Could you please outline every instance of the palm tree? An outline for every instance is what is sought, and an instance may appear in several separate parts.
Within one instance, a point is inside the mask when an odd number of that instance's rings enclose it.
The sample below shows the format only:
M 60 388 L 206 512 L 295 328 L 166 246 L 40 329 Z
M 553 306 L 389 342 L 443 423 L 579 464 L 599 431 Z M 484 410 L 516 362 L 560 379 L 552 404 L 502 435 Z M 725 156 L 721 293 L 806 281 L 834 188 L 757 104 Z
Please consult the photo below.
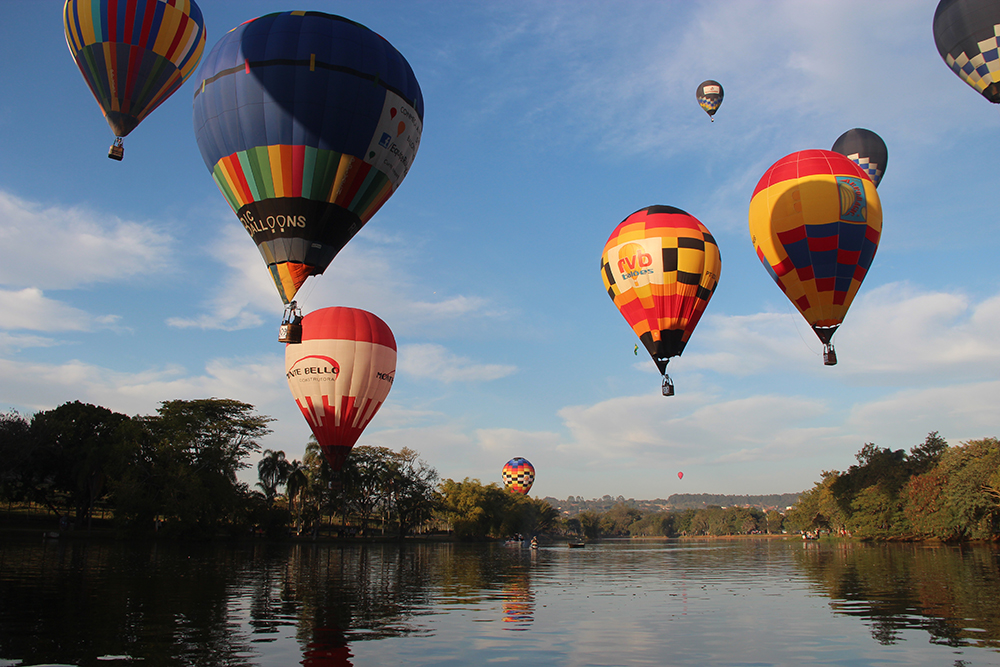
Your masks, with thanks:
M 283 451 L 273 451 L 268 449 L 263 452 L 263 456 L 258 465 L 259 486 L 264 492 L 269 505 L 273 503 L 279 485 L 286 483 L 290 472 L 290 465 L 286 459 Z
M 286 492 L 289 504 L 289 509 L 294 519 L 295 516 L 295 503 L 296 499 L 306 487 L 308 483 L 308 478 L 302 464 L 297 460 L 293 460 L 288 466 L 288 472 L 285 480 Z

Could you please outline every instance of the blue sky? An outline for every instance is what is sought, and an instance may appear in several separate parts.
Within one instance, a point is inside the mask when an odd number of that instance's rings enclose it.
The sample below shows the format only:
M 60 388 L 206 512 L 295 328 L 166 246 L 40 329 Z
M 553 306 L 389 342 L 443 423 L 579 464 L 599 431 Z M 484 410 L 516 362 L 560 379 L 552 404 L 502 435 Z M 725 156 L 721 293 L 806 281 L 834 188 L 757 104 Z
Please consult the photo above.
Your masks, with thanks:
M 395 386 L 360 443 L 414 449 L 444 477 L 500 482 L 500 468 L 511 456 L 526 456 L 538 470 L 532 495 L 652 498 L 678 493 L 784 493 L 810 488 L 824 470 L 847 468 L 863 444 L 910 449 L 934 430 L 953 443 L 1000 434 L 1000 271 L 995 260 L 1000 230 L 995 201 L 1000 114 L 942 63 L 930 33 L 936 0 L 644 2 L 322 2 L 291 6 L 256 0 L 201 0 L 210 49 L 226 31 L 251 18 L 274 11 L 313 9 L 346 16 L 383 35 L 409 60 L 425 99 L 424 132 L 412 168 L 397 192 L 319 278 L 310 278 L 298 296 L 305 311 L 335 305 L 365 308 L 389 323 L 399 346 Z M 190 80 L 127 138 L 123 163 L 105 158 L 112 134 L 64 45 L 60 0 L 7 0 L 0 29 L 0 137 L 0 409 L 29 414 L 78 399 L 132 415 L 154 413 L 161 401 L 217 396 L 245 401 L 276 420 L 262 445 L 299 459 L 311 433 L 288 392 L 276 330 L 283 309 L 259 254 L 214 184 L 194 141 Z M 888 168 L 879 188 L 885 221 L 878 255 L 835 341 L 840 364 L 824 367 L 820 343 L 758 262 L 746 227 L 750 194 L 765 169 L 789 152 L 829 146 L 853 126 L 877 131 L 889 148 Z M 719 286 L 683 356 L 669 364 L 678 395 L 661 397 L 659 374 L 602 287 L 599 263 L 602 247 L 616 225 L 635 210 L 653 204 L 675 205 L 702 220 L 719 242 L 723 263 Z M 699 82 L 720 80 L 727 94 L 713 124 L 694 101 Z

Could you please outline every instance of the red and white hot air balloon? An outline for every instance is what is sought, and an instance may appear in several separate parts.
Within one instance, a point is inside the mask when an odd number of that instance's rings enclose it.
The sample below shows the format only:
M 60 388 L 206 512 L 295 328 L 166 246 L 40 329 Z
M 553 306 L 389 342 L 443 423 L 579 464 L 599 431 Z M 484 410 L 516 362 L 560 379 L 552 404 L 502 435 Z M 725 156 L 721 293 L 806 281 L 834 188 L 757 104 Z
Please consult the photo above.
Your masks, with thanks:
M 396 361 L 396 344 L 393 334 L 384 321 L 368 311 L 344 307 L 329 307 L 307 314 L 302 320 L 302 343 L 287 345 L 285 355 L 286 375 L 291 392 L 314 434 L 332 469 L 339 472 L 360 435 L 382 405 L 393 383 Z

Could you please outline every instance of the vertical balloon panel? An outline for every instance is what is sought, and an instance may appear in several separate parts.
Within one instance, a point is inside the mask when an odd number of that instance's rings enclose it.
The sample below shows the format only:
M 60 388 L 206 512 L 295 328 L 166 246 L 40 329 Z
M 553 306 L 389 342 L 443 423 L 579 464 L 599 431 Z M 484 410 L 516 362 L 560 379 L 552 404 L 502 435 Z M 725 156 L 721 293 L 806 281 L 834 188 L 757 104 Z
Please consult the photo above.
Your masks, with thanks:
M 394 381 L 396 346 L 392 332 L 384 322 L 373 314 L 359 309 L 337 307 L 323 309 L 307 314 L 302 321 L 302 343 L 287 345 L 285 354 L 286 376 L 290 390 L 333 470 L 340 470 L 352 448 L 384 402 Z

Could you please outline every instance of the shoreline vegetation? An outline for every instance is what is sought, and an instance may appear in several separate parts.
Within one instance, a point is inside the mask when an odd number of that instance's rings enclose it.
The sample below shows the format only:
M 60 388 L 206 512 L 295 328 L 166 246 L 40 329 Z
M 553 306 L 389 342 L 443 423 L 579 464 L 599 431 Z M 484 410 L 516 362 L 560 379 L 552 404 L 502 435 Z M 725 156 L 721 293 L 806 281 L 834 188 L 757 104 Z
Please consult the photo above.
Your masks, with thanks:
M 1000 441 L 990 437 L 950 446 L 936 431 L 907 452 L 865 444 L 847 471 L 823 471 L 813 488 L 799 493 L 755 497 L 690 494 L 647 502 L 607 496 L 599 500 L 534 498 L 473 479 L 440 479 L 436 470 L 409 448 L 355 446 L 341 471 L 332 471 L 314 438 L 307 445 L 302 460 L 288 460 L 283 451 L 264 450 L 257 464 L 258 482 L 252 487 L 236 476 L 261 449 L 258 439 L 270 432 L 271 417 L 256 414 L 253 406 L 226 398 L 165 401 L 154 415 L 132 417 L 77 401 L 25 417 L 15 412 L 0 413 L 0 456 L 6 465 L 0 473 L 0 533 L 15 535 L 23 531 L 51 537 L 106 537 L 124 539 L 346 541 L 504 541 L 516 535 L 540 537 L 542 543 L 583 542 L 612 538 L 822 539 L 826 540 L 975 542 L 1000 540 Z

